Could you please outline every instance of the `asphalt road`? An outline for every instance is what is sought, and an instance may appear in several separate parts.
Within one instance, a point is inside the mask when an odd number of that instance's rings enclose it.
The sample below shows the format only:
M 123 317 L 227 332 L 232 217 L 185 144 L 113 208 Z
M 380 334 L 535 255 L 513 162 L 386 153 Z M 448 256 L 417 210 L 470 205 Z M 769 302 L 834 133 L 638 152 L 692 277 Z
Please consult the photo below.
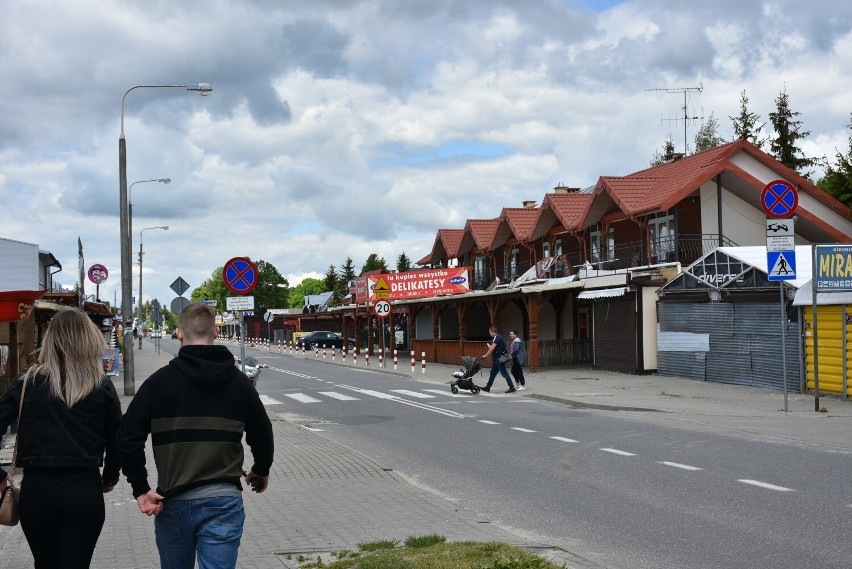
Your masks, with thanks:
M 656 414 L 572 409 L 562 404 L 505 394 L 499 378 L 493 394 L 451 396 L 448 387 L 379 372 L 376 368 L 348 368 L 272 354 L 257 357 L 272 367 L 262 374 L 258 389 L 272 411 L 372 458 L 403 475 L 514 531 L 568 549 L 613 569 L 675 569 L 849 567 L 852 547 L 846 537 L 852 528 L 852 485 L 848 478 L 852 457 L 818 447 L 743 435 L 733 436 L 673 421 Z

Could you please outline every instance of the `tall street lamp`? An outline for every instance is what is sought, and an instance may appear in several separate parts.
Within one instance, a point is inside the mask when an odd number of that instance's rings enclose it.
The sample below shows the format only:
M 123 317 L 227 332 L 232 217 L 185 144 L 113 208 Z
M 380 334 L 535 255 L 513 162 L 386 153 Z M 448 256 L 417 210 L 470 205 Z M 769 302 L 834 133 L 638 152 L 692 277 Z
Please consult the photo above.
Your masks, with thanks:
M 139 267 L 139 290 L 138 313 L 138 317 L 140 324 L 144 321 L 144 305 L 142 297 L 142 284 L 143 250 L 143 244 L 142 240 L 144 231 L 154 229 L 168 230 L 169 226 L 158 226 L 142 229 L 140 232 Z M 143 337 L 140 331 L 139 338 L 139 349 L 142 350 L 143 342 Z
M 121 308 L 123 320 L 124 372 L 124 395 L 135 395 L 135 370 L 133 356 L 131 289 L 131 248 L 129 228 L 128 194 L 126 164 L 126 145 L 124 129 L 124 107 L 127 94 L 138 88 L 183 88 L 190 91 L 195 91 L 202 95 L 209 95 L 212 91 L 211 85 L 204 83 L 197 84 L 173 85 L 137 85 L 132 87 L 125 92 L 121 101 L 121 114 L 119 146 L 120 206 L 120 245 L 121 267 L 122 301 Z
M 170 177 L 146 180 L 141 180 L 131 183 L 128 189 L 128 238 L 130 241 L 130 249 L 132 252 L 132 226 L 133 214 L 132 193 L 132 189 L 135 184 L 141 183 L 156 182 L 168 184 L 172 181 Z

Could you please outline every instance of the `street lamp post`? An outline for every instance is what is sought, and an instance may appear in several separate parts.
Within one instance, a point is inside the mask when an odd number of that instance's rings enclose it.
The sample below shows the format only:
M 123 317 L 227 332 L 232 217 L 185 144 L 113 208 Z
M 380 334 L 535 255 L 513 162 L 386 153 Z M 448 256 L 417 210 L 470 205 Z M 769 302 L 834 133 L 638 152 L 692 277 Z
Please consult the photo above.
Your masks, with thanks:
M 133 215 L 132 192 L 133 186 L 138 183 L 157 182 L 167 184 L 171 183 L 171 178 L 168 177 L 164 178 L 136 181 L 131 183 L 128 189 L 128 238 L 130 251 L 132 251 L 132 227 Z M 142 340 L 140 335 L 140 342 L 139 349 L 142 350 Z M 132 302 L 131 300 L 131 312 L 132 310 Z M 132 280 L 132 272 L 131 274 L 131 282 Z M 140 292 L 140 299 L 141 297 L 141 290 Z
M 124 395 L 135 395 L 135 373 L 133 354 L 131 291 L 131 251 L 129 228 L 128 196 L 126 162 L 126 143 L 124 129 L 124 105 L 127 94 L 138 88 L 184 88 L 191 91 L 195 91 L 202 95 L 209 95 L 212 91 L 210 85 L 205 83 L 190 85 L 137 85 L 132 87 L 125 92 L 121 101 L 121 115 L 119 145 L 120 208 L 120 245 L 121 267 L 122 302 L 121 306 L 123 322 L 123 331 L 122 335 L 124 350 Z
M 142 235 L 146 230 L 157 229 L 168 230 L 169 226 L 158 226 L 142 229 L 140 232 L 139 267 L 139 289 L 138 316 L 140 325 L 144 319 L 144 305 L 142 297 L 142 278 L 143 256 L 143 239 Z M 142 350 L 143 338 L 141 331 L 139 332 L 139 349 Z

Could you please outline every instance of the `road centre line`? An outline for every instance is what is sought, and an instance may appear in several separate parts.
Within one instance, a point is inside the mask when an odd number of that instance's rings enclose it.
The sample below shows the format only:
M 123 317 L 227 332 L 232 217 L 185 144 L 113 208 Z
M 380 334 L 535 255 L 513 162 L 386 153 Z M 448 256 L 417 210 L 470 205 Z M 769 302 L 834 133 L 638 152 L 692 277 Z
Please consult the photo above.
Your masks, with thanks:
M 796 490 L 788 488 L 767 483 L 755 480 L 747 479 L 738 479 L 737 481 L 742 483 L 751 485 L 759 487 L 766 489 L 777 491 L 788 492 L 792 492 Z
M 606 452 L 622 456 L 637 456 L 636 454 L 625 451 L 620 450 L 611 448 L 602 448 L 599 450 Z
M 562 442 L 569 443 L 578 443 L 579 441 L 572 439 L 559 436 L 552 436 L 548 438 Z
M 479 420 L 478 422 L 485 424 L 492 425 L 499 425 L 500 423 L 494 421 L 486 420 Z
M 295 376 L 308 379 L 320 379 L 313 376 L 308 375 L 299 373 L 270 366 L 269 370 L 270 369 L 278 372 Z
M 534 430 L 518 427 L 513 427 L 510 429 L 515 430 L 520 432 L 529 433 L 534 433 L 539 432 Z
M 683 464 L 665 461 L 658 461 L 658 464 L 660 464 L 677 468 L 690 471 L 697 471 L 704 470 L 701 468 Z

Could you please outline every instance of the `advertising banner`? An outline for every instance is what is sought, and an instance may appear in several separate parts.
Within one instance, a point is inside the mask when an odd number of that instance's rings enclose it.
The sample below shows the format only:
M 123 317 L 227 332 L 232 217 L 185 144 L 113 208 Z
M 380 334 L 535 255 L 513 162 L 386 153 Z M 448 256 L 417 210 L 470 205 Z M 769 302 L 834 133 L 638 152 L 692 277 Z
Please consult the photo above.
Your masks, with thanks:
M 816 273 L 815 280 L 817 292 L 829 292 L 852 291 L 852 245 L 816 245 Z
M 469 281 L 467 275 L 468 268 L 447 268 L 443 269 L 413 270 L 402 273 L 386 273 L 361 277 L 356 280 L 356 301 L 361 302 L 383 300 L 400 300 L 469 293 Z

